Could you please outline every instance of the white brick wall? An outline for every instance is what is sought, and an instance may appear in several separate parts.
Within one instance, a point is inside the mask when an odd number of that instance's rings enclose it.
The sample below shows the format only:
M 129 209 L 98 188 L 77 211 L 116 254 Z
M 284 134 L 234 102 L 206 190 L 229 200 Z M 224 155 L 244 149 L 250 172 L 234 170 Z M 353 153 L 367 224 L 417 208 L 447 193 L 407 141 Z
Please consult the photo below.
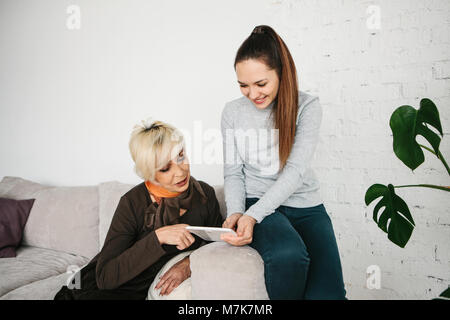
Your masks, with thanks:
M 450 162 L 450 1 L 335 1 L 278 1 L 271 4 L 277 16 L 275 24 L 282 30 L 298 67 L 301 89 L 319 95 L 324 108 L 324 114 L 321 138 L 314 164 L 321 182 L 323 198 L 333 222 L 342 260 L 345 282 L 349 299 L 430 299 L 439 295 L 450 283 L 450 195 L 443 191 L 420 188 L 405 188 L 395 190 L 408 204 L 416 224 L 410 241 L 403 249 L 390 242 L 372 219 L 374 203 L 368 208 L 364 205 L 364 196 L 368 187 L 375 183 L 399 185 L 423 183 L 450 185 L 450 180 L 441 162 L 427 152 L 425 163 L 412 173 L 393 153 L 389 117 L 398 106 L 409 104 L 418 109 L 420 99 L 426 97 L 432 99 L 438 107 L 445 135 L 440 150 Z M 381 289 L 368 289 L 366 285 L 366 268 L 371 265 L 378 265 L 381 270 Z M 380 29 L 371 30 L 365 25 L 369 15 L 366 11 L 369 5 L 378 6 L 381 14 Z M 419 136 L 418 142 L 426 141 Z

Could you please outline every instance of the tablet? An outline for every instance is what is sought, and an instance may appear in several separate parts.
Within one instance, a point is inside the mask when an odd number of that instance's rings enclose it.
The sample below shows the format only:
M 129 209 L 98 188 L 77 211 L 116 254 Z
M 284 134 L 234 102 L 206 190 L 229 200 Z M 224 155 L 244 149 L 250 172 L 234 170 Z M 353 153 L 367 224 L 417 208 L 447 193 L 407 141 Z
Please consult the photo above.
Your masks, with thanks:
M 220 235 L 224 233 L 229 233 L 235 235 L 237 235 L 234 230 L 228 228 L 208 227 L 191 226 L 187 226 L 186 229 L 190 231 L 192 233 L 198 236 L 207 241 L 224 241 L 220 239 Z

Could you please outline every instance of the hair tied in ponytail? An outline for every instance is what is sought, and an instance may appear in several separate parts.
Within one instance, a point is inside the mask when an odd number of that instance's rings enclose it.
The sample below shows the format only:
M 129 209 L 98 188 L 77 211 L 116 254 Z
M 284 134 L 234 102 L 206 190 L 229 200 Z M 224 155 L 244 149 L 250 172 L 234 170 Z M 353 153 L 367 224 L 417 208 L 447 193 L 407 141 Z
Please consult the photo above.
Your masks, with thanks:
M 266 33 L 263 27 L 264 26 L 257 26 L 253 29 L 252 34 L 262 34 Z
M 285 166 L 289 155 L 292 149 L 294 141 L 296 129 L 296 122 L 299 108 L 298 104 L 299 100 L 298 82 L 295 64 L 287 46 L 273 28 L 267 25 L 259 25 L 253 28 L 251 33 L 240 46 L 236 54 L 234 65 L 235 70 L 238 63 L 251 59 L 260 61 L 264 63 L 268 70 L 275 70 L 279 79 L 279 86 L 275 104 L 272 110 L 274 128 L 279 129 L 279 156 L 281 168 Z

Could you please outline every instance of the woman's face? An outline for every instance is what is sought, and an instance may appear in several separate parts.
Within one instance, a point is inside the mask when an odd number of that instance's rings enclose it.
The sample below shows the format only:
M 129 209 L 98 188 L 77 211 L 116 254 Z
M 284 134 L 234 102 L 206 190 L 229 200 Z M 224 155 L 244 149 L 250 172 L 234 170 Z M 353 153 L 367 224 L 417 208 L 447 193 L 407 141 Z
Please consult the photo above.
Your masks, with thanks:
M 189 185 L 190 173 L 190 166 L 186 156 L 184 153 L 184 149 L 182 149 L 178 155 L 173 159 L 164 167 L 156 172 L 155 177 L 156 182 L 160 184 L 160 186 L 171 192 L 182 192 L 186 190 Z M 181 182 L 183 184 L 177 184 Z
M 264 109 L 277 97 L 279 85 L 279 79 L 275 69 L 269 70 L 266 64 L 259 60 L 249 59 L 240 62 L 236 64 L 236 72 L 241 91 L 243 95 L 250 99 L 255 106 L 260 109 Z

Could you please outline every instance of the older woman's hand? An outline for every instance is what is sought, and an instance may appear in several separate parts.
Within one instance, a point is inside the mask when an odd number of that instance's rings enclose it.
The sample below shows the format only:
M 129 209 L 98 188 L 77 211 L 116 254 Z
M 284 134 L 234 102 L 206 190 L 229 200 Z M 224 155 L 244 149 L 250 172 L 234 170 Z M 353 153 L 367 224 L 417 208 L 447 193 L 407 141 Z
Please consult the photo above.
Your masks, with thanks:
M 175 225 L 171 225 L 162 227 L 156 230 L 155 231 L 157 237 L 160 243 L 161 244 L 176 245 L 178 250 L 182 250 L 192 245 L 195 239 L 191 234 L 186 228 L 189 225 L 185 224 L 177 224 Z
M 155 290 L 161 288 L 160 295 L 168 295 L 185 280 L 190 277 L 191 273 L 189 256 L 174 264 L 162 277 L 161 276 L 159 283 L 155 286 Z
M 237 222 L 237 231 L 236 229 L 237 236 L 231 235 L 226 233 L 221 235 L 221 239 L 226 242 L 232 245 L 238 246 L 242 246 L 251 243 L 252 241 L 254 225 L 256 224 L 256 220 L 248 215 L 242 215 Z

